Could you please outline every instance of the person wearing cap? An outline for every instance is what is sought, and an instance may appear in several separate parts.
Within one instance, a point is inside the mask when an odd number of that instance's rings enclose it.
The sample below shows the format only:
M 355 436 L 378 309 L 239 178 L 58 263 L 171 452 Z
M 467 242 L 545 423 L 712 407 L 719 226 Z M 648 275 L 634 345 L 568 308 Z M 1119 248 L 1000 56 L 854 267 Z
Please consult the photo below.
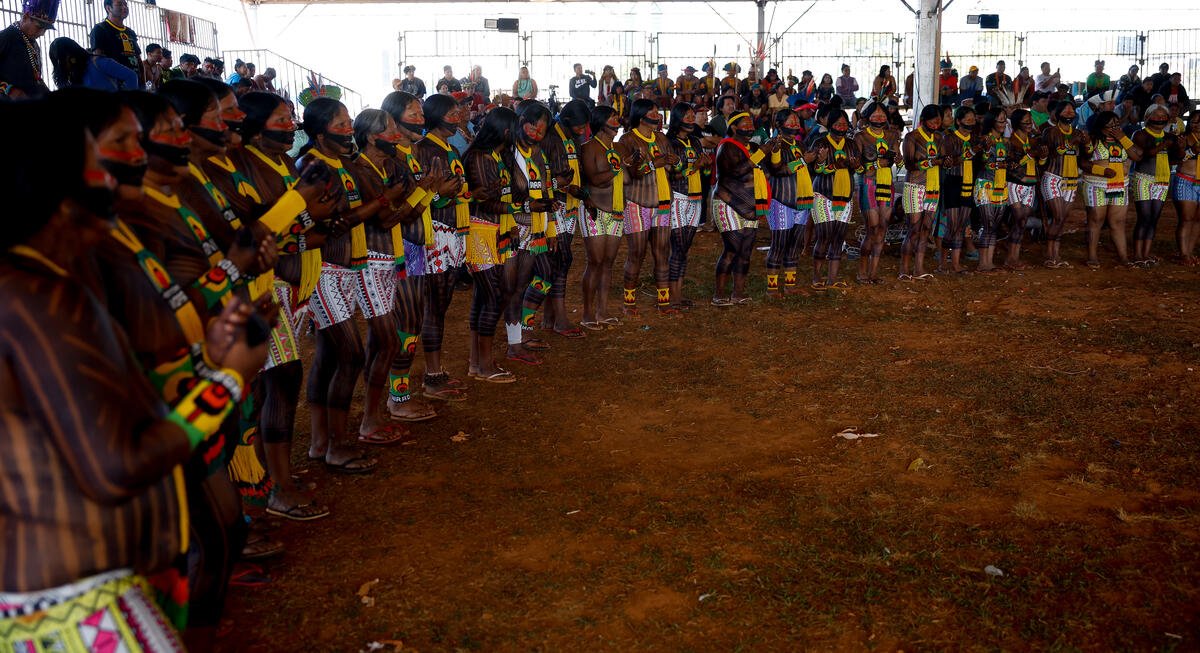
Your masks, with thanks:
M 141 51 L 138 45 L 137 36 L 133 29 L 126 26 L 124 22 L 129 15 L 128 0 L 104 0 L 104 7 L 107 13 L 107 19 L 95 25 L 90 34 L 91 49 L 96 53 L 113 59 L 137 73 L 139 77 L 139 84 L 145 84 L 145 72 L 141 64 Z
M 436 92 L 450 94 L 463 91 L 462 86 L 458 79 L 454 77 L 453 71 L 451 66 L 447 65 L 443 67 L 444 76 L 438 80 L 435 88 Z
M 957 99 L 959 86 L 957 74 L 951 62 L 948 57 L 940 62 L 939 79 L 939 103 L 946 106 L 953 105 Z
M 0 93 L 14 98 L 37 97 L 47 93 L 48 89 L 43 78 L 41 48 L 36 42 L 46 31 L 52 29 L 58 12 L 59 0 L 24 0 L 21 18 L 0 32 Z
M 590 88 L 597 88 L 597 82 L 590 72 L 584 70 L 582 64 L 578 63 L 574 64 L 575 75 L 568 82 L 568 92 L 571 99 L 578 99 L 587 102 L 590 107 L 593 103 L 590 96 Z
M 720 81 L 720 85 L 718 91 L 720 94 L 731 93 L 737 93 L 739 86 L 739 80 L 737 76 L 740 72 L 740 65 L 733 62 L 725 63 L 723 69 L 726 75 Z
M 859 89 L 859 85 L 856 79 L 850 75 L 851 70 L 849 64 L 843 64 L 841 68 L 841 74 L 836 81 L 836 94 L 843 99 L 843 106 L 849 106 L 854 104 L 856 99 L 856 94 Z
M 985 86 L 988 100 L 992 106 L 1002 106 L 1002 97 L 1007 97 L 1011 95 L 1012 89 L 1012 78 L 1005 73 L 1006 63 L 1002 60 L 997 62 L 996 71 L 988 75 L 985 79 Z
M 667 64 L 660 64 L 657 68 L 657 75 L 654 81 L 653 88 L 653 96 L 656 103 L 663 109 L 668 109 L 672 106 L 675 87 L 674 81 L 670 79 Z
M 701 79 L 695 76 L 696 69 L 690 65 L 684 68 L 682 75 L 678 77 L 675 83 L 675 87 L 677 92 L 678 101 L 683 102 L 692 103 L 696 101 L 696 95 L 700 94 L 701 84 Z
M 1095 71 L 1086 78 L 1086 97 L 1090 97 L 1109 89 L 1111 85 L 1111 80 L 1109 76 L 1104 73 L 1105 62 L 1102 60 L 1095 60 Z
M 426 94 L 426 87 L 423 81 L 415 76 L 415 66 L 407 65 L 403 70 L 405 77 L 400 82 L 399 88 L 396 90 L 410 94 L 422 101 Z
M 978 74 L 979 70 L 977 66 L 971 65 L 968 70 L 968 74 L 959 79 L 959 103 L 969 98 L 973 101 L 977 101 L 981 99 L 984 93 L 984 86 L 983 81 Z
M 200 60 L 195 54 L 185 53 L 179 58 L 179 65 L 171 69 L 164 74 L 169 79 L 189 79 L 193 78 L 198 74 L 200 67 Z

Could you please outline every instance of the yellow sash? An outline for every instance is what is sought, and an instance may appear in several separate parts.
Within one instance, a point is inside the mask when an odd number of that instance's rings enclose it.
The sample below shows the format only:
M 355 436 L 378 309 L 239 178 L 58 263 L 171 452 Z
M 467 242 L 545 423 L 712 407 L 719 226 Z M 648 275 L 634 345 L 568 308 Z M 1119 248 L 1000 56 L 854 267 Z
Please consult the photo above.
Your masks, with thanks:
M 940 197 L 940 170 L 939 166 L 929 165 L 926 170 L 926 180 L 925 184 L 926 194 L 926 200 L 931 201 Z M 935 142 L 932 134 L 927 134 L 922 126 L 917 129 L 919 134 L 925 142 L 927 162 L 938 156 L 938 148 Z M 933 195 L 932 199 L 929 194 Z
M 446 151 L 451 174 L 460 176 L 462 180 L 460 192 L 454 199 L 455 203 L 455 227 L 458 232 L 465 233 L 469 230 L 470 223 L 469 204 L 470 195 L 463 165 L 455 150 L 432 133 L 427 133 L 426 138 Z
M 682 139 L 677 139 L 685 148 L 685 160 L 681 162 L 683 173 L 687 181 L 687 191 L 689 199 L 694 200 L 701 199 L 701 182 L 699 169 L 693 166 L 694 162 L 698 158 L 698 154 L 696 150 L 689 142 Z
M 1063 177 L 1066 179 L 1075 179 L 1079 176 L 1077 154 L 1069 143 L 1069 139 L 1073 132 L 1073 128 L 1069 124 L 1066 131 L 1063 131 L 1062 126 L 1058 124 L 1057 128 L 1063 136 L 1064 140 L 1062 147 L 1058 148 L 1058 152 L 1063 158 Z
M 615 149 L 615 142 L 605 146 L 606 150 L 606 158 L 613 172 L 614 177 L 612 191 L 613 202 L 612 211 L 612 215 L 617 216 L 623 216 L 625 203 L 623 195 L 624 173 L 622 161 L 619 154 Z
M 653 132 L 649 138 L 642 135 L 636 128 L 631 132 L 647 144 L 651 159 L 649 163 L 655 173 L 658 204 L 657 210 L 660 214 L 669 213 L 672 194 L 665 166 L 657 166 L 651 161 L 661 153 L 657 138 L 659 132 Z
M 345 191 L 350 208 L 355 209 L 362 206 L 362 196 L 353 177 L 342 164 L 340 158 L 336 159 L 327 156 L 320 152 L 318 148 L 314 147 L 310 151 L 314 156 L 326 163 L 337 172 Z M 350 232 L 351 240 L 351 268 L 357 270 L 366 269 L 368 255 L 364 223 L 360 222 L 352 227 Z
M 563 144 L 567 154 L 568 163 L 573 174 L 572 180 L 567 185 L 581 183 L 581 176 L 578 157 L 578 149 L 574 140 L 566 135 L 562 129 L 561 125 L 556 124 L 555 128 Z M 569 193 L 566 195 L 565 206 L 569 210 L 579 206 L 580 200 Z
M 431 248 L 435 246 L 432 223 L 430 204 L 432 200 L 432 195 L 427 195 L 424 199 L 429 201 L 423 201 L 424 207 L 422 214 L 422 220 L 424 236 L 424 247 Z M 420 180 L 423 174 L 421 165 L 417 158 L 412 154 L 411 149 L 397 145 L 397 150 L 405 155 L 406 164 L 416 180 Z M 409 200 L 411 204 L 413 200 L 411 195 Z
M 970 134 L 963 135 L 957 128 L 953 133 L 962 143 L 962 168 L 963 172 L 962 177 L 962 197 L 971 197 L 973 192 L 974 179 L 973 168 L 973 160 L 969 155 L 970 153 L 969 148 Z
M 1166 149 L 1156 153 L 1155 166 L 1155 183 L 1169 183 L 1170 179 L 1170 174 L 1169 155 Z M 1154 140 L 1154 145 L 1157 146 L 1165 139 L 1165 134 L 1161 131 L 1155 132 L 1147 126 L 1146 131 Z

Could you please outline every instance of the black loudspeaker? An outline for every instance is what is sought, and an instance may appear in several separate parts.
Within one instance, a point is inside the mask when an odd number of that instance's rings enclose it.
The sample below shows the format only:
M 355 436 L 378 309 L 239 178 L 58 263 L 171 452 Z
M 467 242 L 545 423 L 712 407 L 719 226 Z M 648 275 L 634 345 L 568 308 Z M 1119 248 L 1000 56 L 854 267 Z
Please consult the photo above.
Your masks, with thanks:
M 510 32 L 515 33 L 519 31 L 519 19 L 511 18 L 501 18 L 497 20 L 497 24 L 496 29 L 501 32 Z
M 981 14 L 979 17 L 979 27 L 982 29 L 998 29 L 999 25 L 999 16 L 996 14 Z

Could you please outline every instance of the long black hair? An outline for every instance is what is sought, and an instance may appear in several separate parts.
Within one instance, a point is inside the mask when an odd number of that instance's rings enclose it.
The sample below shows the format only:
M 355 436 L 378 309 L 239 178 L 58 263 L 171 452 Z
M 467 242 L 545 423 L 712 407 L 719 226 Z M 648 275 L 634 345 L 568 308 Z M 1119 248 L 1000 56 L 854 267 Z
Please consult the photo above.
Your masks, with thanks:
M 148 139 L 150 132 L 159 118 L 173 107 L 165 96 L 143 91 L 121 91 L 117 93 L 118 99 L 131 109 L 141 125 L 143 132 L 143 140 Z
M 361 111 L 355 118 L 353 122 L 354 138 L 359 150 L 363 150 L 368 144 L 372 136 L 384 132 L 387 128 L 388 113 L 382 110 L 368 108 Z
M 682 129 L 687 112 L 696 110 L 693 104 L 685 102 L 678 102 L 672 107 L 669 117 L 669 126 L 667 132 L 668 138 L 676 138 Z M 688 136 L 693 135 L 689 131 Z
M 972 107 L 964 106 L 959 106 L 954 112 L 954 118 L 955 128 L 967 115 L 976 113 Z M 988 130 L 984 129 L 985 133 Z
M 1051 112 L 1051 115 L 1054 119 L 1055 124 L 1059 124 L 1059 119 L 1063 111 L 1068 107 L 1076 109 L 1074 101 L 1070 99 L 1064 99 L 1055 106 Z
M 1003 108 L 997 107 L 989 110 L 982 120 L 981 127 L 981 134 L 990 134 L 995 128 L 998 122 L 1002 123 L 1001 117 L 1003 114 Z
M 200 83 L 189 80 L 178 79 L 165 82 L 157 93 L 168 100 L 179 114 L 183 121 L 185 128 L 190 128 L 198 124 L 203 114 L 213 106 L 219 106 L 219 102 L 213 92 Z
M 490 152 L 501 146 L 503 150 L 511 149 L 517 126 L 517 114 L 511 109 L 504 107 L 498 107 L 486 114 L 474 139 L 467 149 L 463 156 L 474 151 Z
M 1016 109 L 1008 118 L 1014 132 L 1018 131 L 1020 125 L 1023 120 L 1030 112 L 1025 109 Z
M 872 100 L 865 105 L 863 109 L 859 114 L 860 118 L 870 125 L 870 116 L 877 110 L 883 110 L 885 118 L 885 124 L 889 122 L 889 113 L 885 105 L 878 101 Z
M 1088 132 L 1093 141 L 1098 141 L 1103 139 L 1105 126 L 1111 121 L 1118 118 L 1114 111 L 1103 111 L 1095 114 L 1088 120 Z
M 567 132 L 569 137 L 574 136 L 568 129 L 585 125 L 589 122 L 590 117 L 588 104 L 582 100 L 574 99 L 563 106 L 558 115 L 558 122 L 564 127 Z
M 254 91 L 241 96 L 238 101 L 239 108 L 246 114 L 242 127 L 242 136 L 247 140 L 259 134 L 264 128 L 270 116 L 284 101 L 280 96 L 262 91 Z
M 542 120 L 546 120 L 548 124 L 551 122 L 551 115 L 549 109 L 543 104 L 535 100 L 529 99 L 519 102 L 515 110 L 518 120 L 518 124 L 536 124 Z
M 380 108 L 389 113 L 395 122 L 400 123 L 402 115 L 413 102 L 419 102 L 419 99 L 415 96 L 406 92 L 400 91 L 395 91 L 385 96 Z
M 80 120 L 80 108 L 64 101 L 47 100 L 0 103 L 0 121 L 7 125 L 20 125 L 21 129 L 13 129 L 6 139 L 6 144 L 22 156 L 5 156 L 0 163 L 0 190 L 7 199 L 10 212 L 0 233 L 0 252 L 6 252 L 13 246 L 24 243 L 44 228 L 63 200 L 82 190 L 86 151 L 85 129 Z
M 793 110 L 788 108 L 781 108 L 774 113 L 772 121 L 776 131 L 776 133 L 780 133 L 784 125 L 790 117 L 796 113 Z
M 330 125 L 344 106 L 340 101 L 325 97 L 313 99 L 305 108 L 303 118 L 303 129 L 309 140 L 301 149 L 301 154 L 306 152 L 316 146 L 317 138 L 328 131 Z
M 75 41 L 67 37 L 60 37 L 51 42 L 48 53 L 53 67 L 52 77 L 57 87 L 62 88 L 83 84 L 84 76 L 92 55 Z
M 427 130 L 431 131 L 441 126 L 445 119 L 445 116 L 458 105 L 457 101 L 449 95 L 435 94 L 426 99 L 423 104 L 422 108 L 424 115 L 424 122 Z
M 58 90 L 51 94 L 50 98 L 55 98 L 69 106 L 77 107 L 86 127 L 95 137 L 112 124 L 121 116 L 124 106 L 116 94 L 87 87 L 77 86 Z
M 935 118 L 940 118 L 942 115 L 942 106 L 935 104 L 926 104 L 922 109 L 917 126 L 923 126 L 924 123 Z
M 234 88 L 218 79 L 196 76 L 190 80 L 206 87 L 216 96 L 218 103 L 227 96 L 234 93 Z
M 609 106 L 602 105 L 598 105 L 591 110 L 591 117 L 589 125 L 593 135 L 599 134 L 602 130 L 606 128 L 607 122 L 613 115 L 618 115 L 615 109 Z
M 629 115 L 629 125 L 631 129 L 638 127 L 643 118 L 651 111 L 657 108 L 657 104 L 652 100 L 643 98 L 634 101 L 630 106 Z

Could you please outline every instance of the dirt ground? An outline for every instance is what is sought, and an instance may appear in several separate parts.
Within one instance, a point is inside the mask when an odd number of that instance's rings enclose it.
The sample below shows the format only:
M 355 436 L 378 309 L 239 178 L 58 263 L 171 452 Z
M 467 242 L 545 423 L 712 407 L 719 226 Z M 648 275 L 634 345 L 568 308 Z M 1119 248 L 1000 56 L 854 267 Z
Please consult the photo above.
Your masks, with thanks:
M 519 650 L 1200 650 L 1200 501 L 1197 417 L 1200 413 L 1200 272 L 1168 263 L 1153 270 L 1118 270 L 1106 232 L 1101 272 L 1082 267 L 1084 235 L 1068 233 L 1063 252 L 1076 268 L 950 278 L 913 285 L 894 281 L 898 259 L 884 258 L 885 285 L 763 301 L 763 252 L 754 253 L 751 306 L 716 308 L 703 302 L 682 320 L 645 316 L 617 329 L 570 341 L 548 334 L 553 347 L 542 367 L 507 364 L 521 379 L 510 386 L 471 382 L 469 402 L 441 407 L 443 418 L 413 427 L 413 440 L 382 449 L 378 472 L 364 477 L 336 476 L 306 462 L 308 414 L 300 415 L 294 460 L 334 515 L 310 524 L 285 523 L 276 532 L 290 550 L 267 567 L 275 580 L 258 589 L 233 588 L 228 609 L 235 631 L 219 643 L 222 651 L 360 651 L 379 641 L 386 650 Z M 685 289 L 697 301 L 711 297 L 718 235 L 698 235 Z M 449 369 L 465 379 L 467 293 L 454 302 L 446 340 Z M 1174 211 L 1167 208 L 1154 252 L 1166 261 L 1173 252 Z M 567 310 L 578 309 L 582 257 L 578 241 Z M 879 436 L 849 441 L 834 435 L 850 425 Z M 1022 258 L 1040 263 L 1042 246 L 1034 243 Z

